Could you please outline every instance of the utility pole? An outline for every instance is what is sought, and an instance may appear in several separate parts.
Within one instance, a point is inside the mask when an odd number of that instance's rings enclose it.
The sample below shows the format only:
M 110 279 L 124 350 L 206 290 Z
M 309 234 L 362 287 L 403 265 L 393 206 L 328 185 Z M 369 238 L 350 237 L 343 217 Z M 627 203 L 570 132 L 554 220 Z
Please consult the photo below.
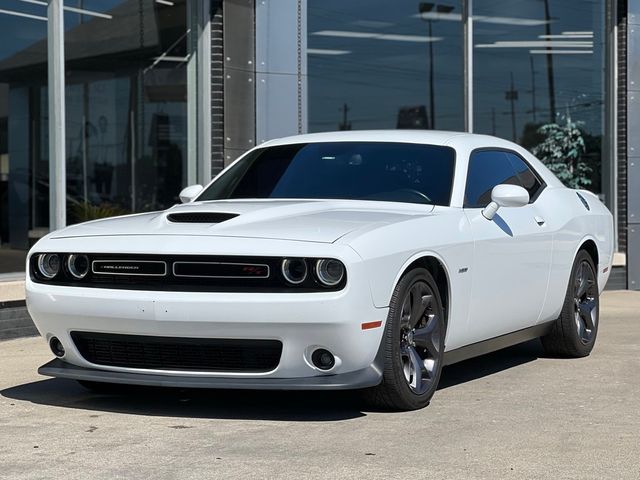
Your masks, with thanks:
M 537 123 L 536 106 L 536 94 L 535 75 L 533 55 L 530 55 L 531 80 L 532 90 L 532 109 L 533 119 L 534 123 Z
M 436 129 L 435 114 L 434 84 L 434 71 L 433 52 L 432 29 L 432 22 L 430 18 L 428 21 L 428 35 L 430 39 L 429 43 L 429 84 L 430 114 L 430 118 L 431 128 Z
M 496 118 L 495 109 L 493 106 L 491 110 L 492 112 L 492 117 L 491 115 L 492 121 L 492 135 L 495 136 L 496 134 Z
M 343 118 L 341 123 L 339 123 L 338 129 L 341 130 L 351 130 L 351 124 L 348 120 L 348 113 L 350 109 L 346 103 L 344 103 L 342 108 L 339 108 L 343 115 Z
M 435 112 L 435 104 L 434 56 L 433 46 L 432 23 L 434 20 L 433 14 L 436 20 L 439 15 L 445 15 L 454 10 L 453 6 L 441 4 L 437 4 L 432 2 L 419 2 L 419 11 L 421 19 L 427 22 L 428 26 L 428 35 L 429 39 L 428 43 L 429 59 L 429 117 L 428 122 L 431 129 L 436 129 Z
M 513 72 L 511 72 L 511 79 L 510 90 L 505 91 L 505 99 L 510 101 L 511 111 L 512 135 L 512 141 L 517 142 L 516 124 L 515 109 L 515 103 L 518 99 L 518 91 L 514 87 Z

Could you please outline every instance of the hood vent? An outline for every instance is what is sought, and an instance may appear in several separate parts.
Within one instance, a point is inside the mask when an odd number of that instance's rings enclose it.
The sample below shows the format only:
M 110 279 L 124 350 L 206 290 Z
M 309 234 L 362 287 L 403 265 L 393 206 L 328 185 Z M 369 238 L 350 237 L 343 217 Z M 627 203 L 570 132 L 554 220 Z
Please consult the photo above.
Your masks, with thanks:
M 188 212 L 184 213 L 173 213 L 168 215 L 167 218 L 170 222 L 179 223 L 220 223 L 229 220 L 238 216 L 238 214 L 230 213 L 208 212 Z

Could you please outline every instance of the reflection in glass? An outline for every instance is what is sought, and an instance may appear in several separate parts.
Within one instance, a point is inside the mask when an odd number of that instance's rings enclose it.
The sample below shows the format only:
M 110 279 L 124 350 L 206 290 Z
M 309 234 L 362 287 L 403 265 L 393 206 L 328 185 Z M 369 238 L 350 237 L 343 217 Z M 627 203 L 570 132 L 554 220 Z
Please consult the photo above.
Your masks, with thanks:
M 387 142 L 322 142 L 268 147 L 255 150 L 244 157 L 223 174 L 198 197 L 199 201 L 239 198 L 318 198 L 371 200 L 448 205 L 450 201 L 456 152 L 451 147 Z
M 601 155 L 603 131 L 604 67 L 604 0 L 523 0 L 516 2 L 496 2 L 489 0 L 477 0 L 473 2 L 474 30 L 474 123 L 476 132 L 496 135 L 516 142 L 533 151 L 569 186 L 589 189 L 597 193 L 601 192 Z
M 19 249 L 28 249 L 31 240 L 47 231 L 49 220 L 48 157 L 46 39 L 47 33 L 46 10 L 43 6 L 21 2 L 4 2 L 0 16 L 0 244 L 6 248 L 0 249 L 0 272 L 24 270 L 24 251 L 20 254 Z M 8 250 L 7 245 L 15 250 Z
M 84 0 L 64 2 L 66 6 L 78 7 L 93 13 L 65 12 L 65 30 L 67 131 L 67 200 L 69 224 L 105 216 L 165 208 L 177 202 L 177 194 L 186 182 L 187 138 L 186 126 L 187 106 L 187 16 L 185 0 L 161 3 L 153 1 L 117 0 L 94 2 Z
M 394 128 L 436 128 L 446 130 L 459 130 L 463 129 L 462 40 L 461 0 L 444 0 L 436 2 L 390 2 L 379 0 L 364 1 L 308 0 L 307 28 L 309 131 Z

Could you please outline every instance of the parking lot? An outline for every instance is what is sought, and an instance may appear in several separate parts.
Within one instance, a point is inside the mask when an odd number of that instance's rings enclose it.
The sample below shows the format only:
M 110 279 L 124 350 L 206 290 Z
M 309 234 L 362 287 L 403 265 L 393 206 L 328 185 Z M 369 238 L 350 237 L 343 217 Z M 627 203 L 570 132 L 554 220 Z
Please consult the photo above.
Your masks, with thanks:
M 65 478 L 69 479 L 160 478 L 461 478 L 640 479 L 640 293 L 620 291 L 603 294 L 600 332 L 595 350 L 589 358 L 574 360 L 544 358 L 538 342 L 532 342 L 449 367 L 444 372 L 441 386 L 430 406 L 418 412 L 394 413 L 364 411 L 354 395 L 342 393 L 268 392 L 222 392 L 143 390 L 120 396 L 91 394 L 72 381 L 43 378 L 36 373 L 37 367 L 51 357 L 45 344 L 39 337 L 0 342 L 0 478 Z

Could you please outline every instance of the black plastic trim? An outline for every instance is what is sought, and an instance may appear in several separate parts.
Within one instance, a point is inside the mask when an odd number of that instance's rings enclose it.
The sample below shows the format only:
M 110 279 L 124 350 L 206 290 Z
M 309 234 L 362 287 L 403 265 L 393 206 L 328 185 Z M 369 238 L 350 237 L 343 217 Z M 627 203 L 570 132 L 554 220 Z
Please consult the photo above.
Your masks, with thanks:
M 499 336 L 445 352 L 444 357 L 444 365 L 449 365 L 505 348 L 543 336 L 549 332 L 555 321 L 551 321 Z
M 39 253 L 35 253 L 31 256 L 29 274 L 34 282 L 50 285 L 97 288 L 157 291 L 221 292 L 243 292 L 308 293 L 326 291 L 338 291 L 345 288 L 347 280 L 347 271 L 341 282 L 334 286 L 325 286 L 311 274 L 300 284 L 294 285 L 286 281 L 280 269 L 284 257 L 260 257 L 217 255 L 129 254 L 108 254 L 82 252 L 87 255 L 92 265 L 97 261 L 139 262 L 159 262 L 166 263 L 167 268 L 164 275 L 149 275 L 115 273 L 111 274 L 90 270 L 86 276 L 81 279 L 74 278 L 65 267 L 52 279 L 46 279 L 39 274 L 36 263 Z M 259 265 L 267 269 L 268 275 L 228 277 L 202 276 L 198 277 L 174 275 L 173 266 L 175 262 L 203 263 Z M 64 264 L 67 257 L 75 252 L 62 253 L 56 252 L 61 256 Z M 308 265 L 312 265 L 318 259 L 314 258 L 303 258 Z
M 582 194 L 578 192 L 576 192 L 576 194 L 583 205 L 586 209 L 588 211 L 592 210 L 591 209 L 589 204 Z
M 78 351 L 84 359 L 95 365 L 153 370 L 264 373 L 275 370 L 280 362 L 283 346 L 281 340 L 267 339 L 243 339 L 157 336 L 121 334 L 94 332 L 72 331 L 70 335 Z
M 55 358 L 38 369 L 38 373 L 46 376 L 78 380 L 131 385 L 182 388 L 229 389 L 282 390 L 347 390 L 367 388 L 378 385 L 382 380 L 382 371 L 375 363 L 369 367 L 361 370 L 341 374 L 294 378 L 275 378 L 213 377 L 127 373 L 93 369 L 76 366 Z
M 239 216 L 240 214 L 220 212 L 205 212 L 197 211 L 195 212 L 189 212 L 171 213 L 166 217 L 169 222 L 176 223 L 221 223 Z

